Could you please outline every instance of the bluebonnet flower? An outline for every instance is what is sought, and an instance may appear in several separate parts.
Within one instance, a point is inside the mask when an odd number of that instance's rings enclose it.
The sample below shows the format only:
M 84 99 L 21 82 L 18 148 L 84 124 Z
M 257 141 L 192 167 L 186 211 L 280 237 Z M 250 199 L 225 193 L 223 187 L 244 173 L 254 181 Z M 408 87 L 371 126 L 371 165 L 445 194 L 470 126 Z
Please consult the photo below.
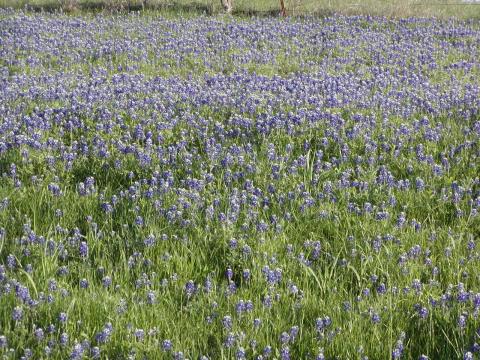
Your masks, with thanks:
M 425 189 L 425 185 L 424 181 L 420 178 L 416 178 L 416 187 L 418 191 L 423 191 Z
M 242 360 L 246 359 L 246 353 L 244 348 L 243 347 L 239 347 L 236 352 L 235 355 L 236 359 L 238 360 Z
M 317 318 L 315 323 L 315 327 L 317 332 L 321 332 L 325 329 L 330 326 L 332 322 L 329 316 L 326 316 L 322 318 Z
M 184 290 L 187 297 L 187 298 L 191 298 L 195 293 L 196 291 L 196 287 L 193 281 L 191 280 L 189 280 L 185 285 L 185 286 Z
M 227 287 L 225 294 L 227 297 L 232 295 L 236 293 L 237 287 L 235 283 L 236 282 L 230 281 Z
M 280 336 L 280 342 L 283 344 L 287 344 L 290 340 L 290 335 L 286 332 L 282 332 L 282 334 Z
M 231 316 L 227 315 L 225 315 L 222 320 L 222 323 L 225 329 L 229 329 L 228 330 L 232 328 L 232 320 Z
M 8 345 L 7 339 L 5 335 L 0 335 L 0 349 L 3 349 L 7 347 Z
M 83 356 L 84 350 L 81 344 L 77 343 L 73 346 L 69 359 L 70 358 L 72 360 L 80 360 Z
M 58 317 L 58 320 L 62 323 L 66 323 L 66 322 L 68 318 L 67 314 L 63 312 L 61 312 Z
M 281 348 L 280 355 L 282 360 L 289 360 L 291 358 L 290 355 L 290 350 L 288 346 L 284 346 Z
M 381 295 L 384 295 L 387 291 L 386 285 L 384 283 L 380 283 L 377 287 L 377 293 Z
M 400 228 L 403 227 L 406 222 L 406 216 L 404 212 L 401 212 L 398 217 L 397 220 L 396 226 Z
M 293 343 L 297 337 L 299 332 L 299 327 L 297 326 L 292 326 L 290 330 L 290 339 Z
M 69 274 L 69 270 L 67 266 L 63 265 L 58 268 L 57 273 L 60 276 L 65 276 Z
M 7 267 L 10 269 L 12 269 L 16 267 L 17 261 L 14 255 L 10 254 L 7 257 L 6 262 L 7 260 Z
M 112 284 L 112 280 L 110 276 L 104 276 L 102 279 L 102 284 L 104 288 L 108 288 Z
M 144 245 L 147 247 L 150 247 L 154 245 L 156 240 L 154 236 L 153 235 L 149 235 L 144 241 Z
M 151 291 L 148 291 L 147 294 L 147 303 L 150 305 L 154 304 L 156 301 L 156 296 L 155 292 Z
M 60 335 L 60 339 L 59 341 L 62 346 L 66 346 L 68 344 L 69 338 L 68 334 L 64 332 Z
M 174 359 L 175 360 L 184 360 L 184 356 L 183 352 L 179 351 L 177 352 L 175 352 L 173 357 Z
M 134 333 L 134 335 L 137 341 L 143 341 L 143 340 L 145 336 L 145 331 L 142 329 L 136 329 Z
M 272 353 L 272 347 L 268 345 L 263 349 L 263 355 L 265 358 L 269 358 Z
M 232 280 L 233 276 L 233 270 L 231 268 L 227 268 L 225 274 L 227 278 L 229 281 Z
M 427 308 L 425 307 L 421 307 L 420 309 L 419 307 L 418 313 L 420 317 L 420 318 L 424 319 L 428 317 L 428 313 L 429 313 Z
M 50 183 L 48 186 L 48 190 L 55 196 L 61 196 L 62 194 L 62 192 L 59 185 L 55 183 Z
M 463 330 L 466 326 L 467 317 L 466 316 L 462 314 L 463 315 L 460 315 L 457 323 L 459 328 Z
M 226 339 L 225 337 L 224 346 L 227 348 L 231 348 L 235 345 L 236 339 L 235 335 L 234 334 L 230 332 L 229 334 L 228 332 Z
M 31 299 L 29 289 L 26 287 L 19 284 L 16 284 L 15 289 L 15 294 L 17 297 L 18 298 L 24 302 L 24 303 L 29 301 Z
M 48 357 L 50 356 L 52 352 L 52 348 L 48 345 L 47 344 L 44 348 L 44 354 Z
M 170 351 L 174 348 L 173 347 L 171 340 L 167 339 L 164 339 L 162 343 L 162 347 L 163 351 Z
M 143 226 L 144 224 L 144 220 L 141 216 L 137 216 L 135 219 L 135 224 L 139 226 Z
M 79 247 L 79 252 L 80 256 L 84 258 L 88 257 L 88 252 L 89 250 L 88 245 L 85 241 L 81 241 Z
M 84 289 L 88 288 L 89 284 L 87 279 L 81 279 L 79 283 L 80 287 L 80 288 Z
M 209 293 L 212 289 L 213 286 L 210 276 L 206 276 L 208 277 L 205 279 L 204 286 L 204 291 L 207 293 Z
M 105 324 L 103 329 L 95 335 L 95 340 L 98 342 L 96 343 L 102 344 L 106 343 L 109 339 L 113 330 L 113 327 L 111 323 L 106 323 L 108 324 Z
M 20 307 L 18 306 L 14 308 L 12 312 L 12 319 L 15 321 L 20 321 L 23 317 L 23 309 Z
M 23 351 L 24 354 L 21 359 L 30 359 L 32 357 L 33 353 L 31 349 L 29 348 L 25 348 Z
M 92 358 L 93 359 L 100 359 L 101 355 L 101 352 L 99 347 L 95 346 L 96 347 L 92 347 L 90 351 L 90 355 Z

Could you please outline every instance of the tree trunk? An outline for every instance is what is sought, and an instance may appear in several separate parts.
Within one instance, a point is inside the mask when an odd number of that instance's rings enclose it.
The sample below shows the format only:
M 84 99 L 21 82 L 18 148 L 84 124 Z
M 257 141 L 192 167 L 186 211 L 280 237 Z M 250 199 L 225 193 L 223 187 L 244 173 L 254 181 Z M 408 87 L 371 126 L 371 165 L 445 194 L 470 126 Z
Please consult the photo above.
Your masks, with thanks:
M 226 13 L 231 13 L 233 9 L 233 0 L 221 0 L 221 3 Z
M 280 0 L 281 11 L 281 15 L 284 17 L 286 17 L 287 13 L 286 15 L 286 10 L 284 2 L 284 0 Z

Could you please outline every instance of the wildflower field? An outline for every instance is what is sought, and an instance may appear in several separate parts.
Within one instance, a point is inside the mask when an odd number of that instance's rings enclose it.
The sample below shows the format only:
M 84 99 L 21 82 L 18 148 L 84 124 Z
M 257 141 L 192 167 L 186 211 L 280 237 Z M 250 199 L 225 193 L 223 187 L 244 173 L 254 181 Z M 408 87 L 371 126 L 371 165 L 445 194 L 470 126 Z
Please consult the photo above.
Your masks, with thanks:
M 196 16 L 180 17 L 152 14 L 84 15 L 39 14 L 0 9 L 0 359 L 479 359 L 480 349 L 480 21 L 425 18 L 392 19 L 363 16 L 336 16 L 324 18 L 241 18 Z

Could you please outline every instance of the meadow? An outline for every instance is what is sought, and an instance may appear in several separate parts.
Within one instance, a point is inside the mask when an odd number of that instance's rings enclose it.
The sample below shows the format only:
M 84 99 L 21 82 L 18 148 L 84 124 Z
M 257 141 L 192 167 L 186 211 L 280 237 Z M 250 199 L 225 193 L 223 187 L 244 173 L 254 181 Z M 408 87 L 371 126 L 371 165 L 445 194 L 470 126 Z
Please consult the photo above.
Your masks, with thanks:
M 164 16 L 155 12 L 120 14 L 62 14 L 36 13 L 0 9 L 0 359 L 425 359 L 480 359 L 480 22 L 455 18 L 395 18 L 368 16 L 290 17 Z

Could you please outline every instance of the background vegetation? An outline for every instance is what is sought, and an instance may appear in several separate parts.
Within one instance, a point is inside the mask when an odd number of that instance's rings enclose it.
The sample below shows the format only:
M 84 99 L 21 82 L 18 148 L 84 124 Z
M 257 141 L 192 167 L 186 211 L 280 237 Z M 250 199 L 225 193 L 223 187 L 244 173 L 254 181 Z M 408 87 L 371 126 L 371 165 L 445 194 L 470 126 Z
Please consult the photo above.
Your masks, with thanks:
M 476 1 L 449 0 L 412 0 L 396 1 L 374 0 L 285 0 L 289 15 L 329 15 L 334 13 L 351 14 L 364 14 L 394 17 L 409 17 L 413 16 L 432 17 L 480 18 L 480 2 Z M 180 13 L 193 12 L 215 14 L 222 12 L 222 7 L 219 0 L 0 0 L 0 7 L 6 7 L 21 8 L 28 7 L 34 10 L 43 10 L 47 11 L 60 10 L 67 12 L 108 10 L 106 11 L 131 10 L 162 10 L 168 12 Z M 234 15 L 275 15 L 279 13 L 280 7 L 278 0 L 262 0 L 258 1 L 246 0 L 235 0 Z

